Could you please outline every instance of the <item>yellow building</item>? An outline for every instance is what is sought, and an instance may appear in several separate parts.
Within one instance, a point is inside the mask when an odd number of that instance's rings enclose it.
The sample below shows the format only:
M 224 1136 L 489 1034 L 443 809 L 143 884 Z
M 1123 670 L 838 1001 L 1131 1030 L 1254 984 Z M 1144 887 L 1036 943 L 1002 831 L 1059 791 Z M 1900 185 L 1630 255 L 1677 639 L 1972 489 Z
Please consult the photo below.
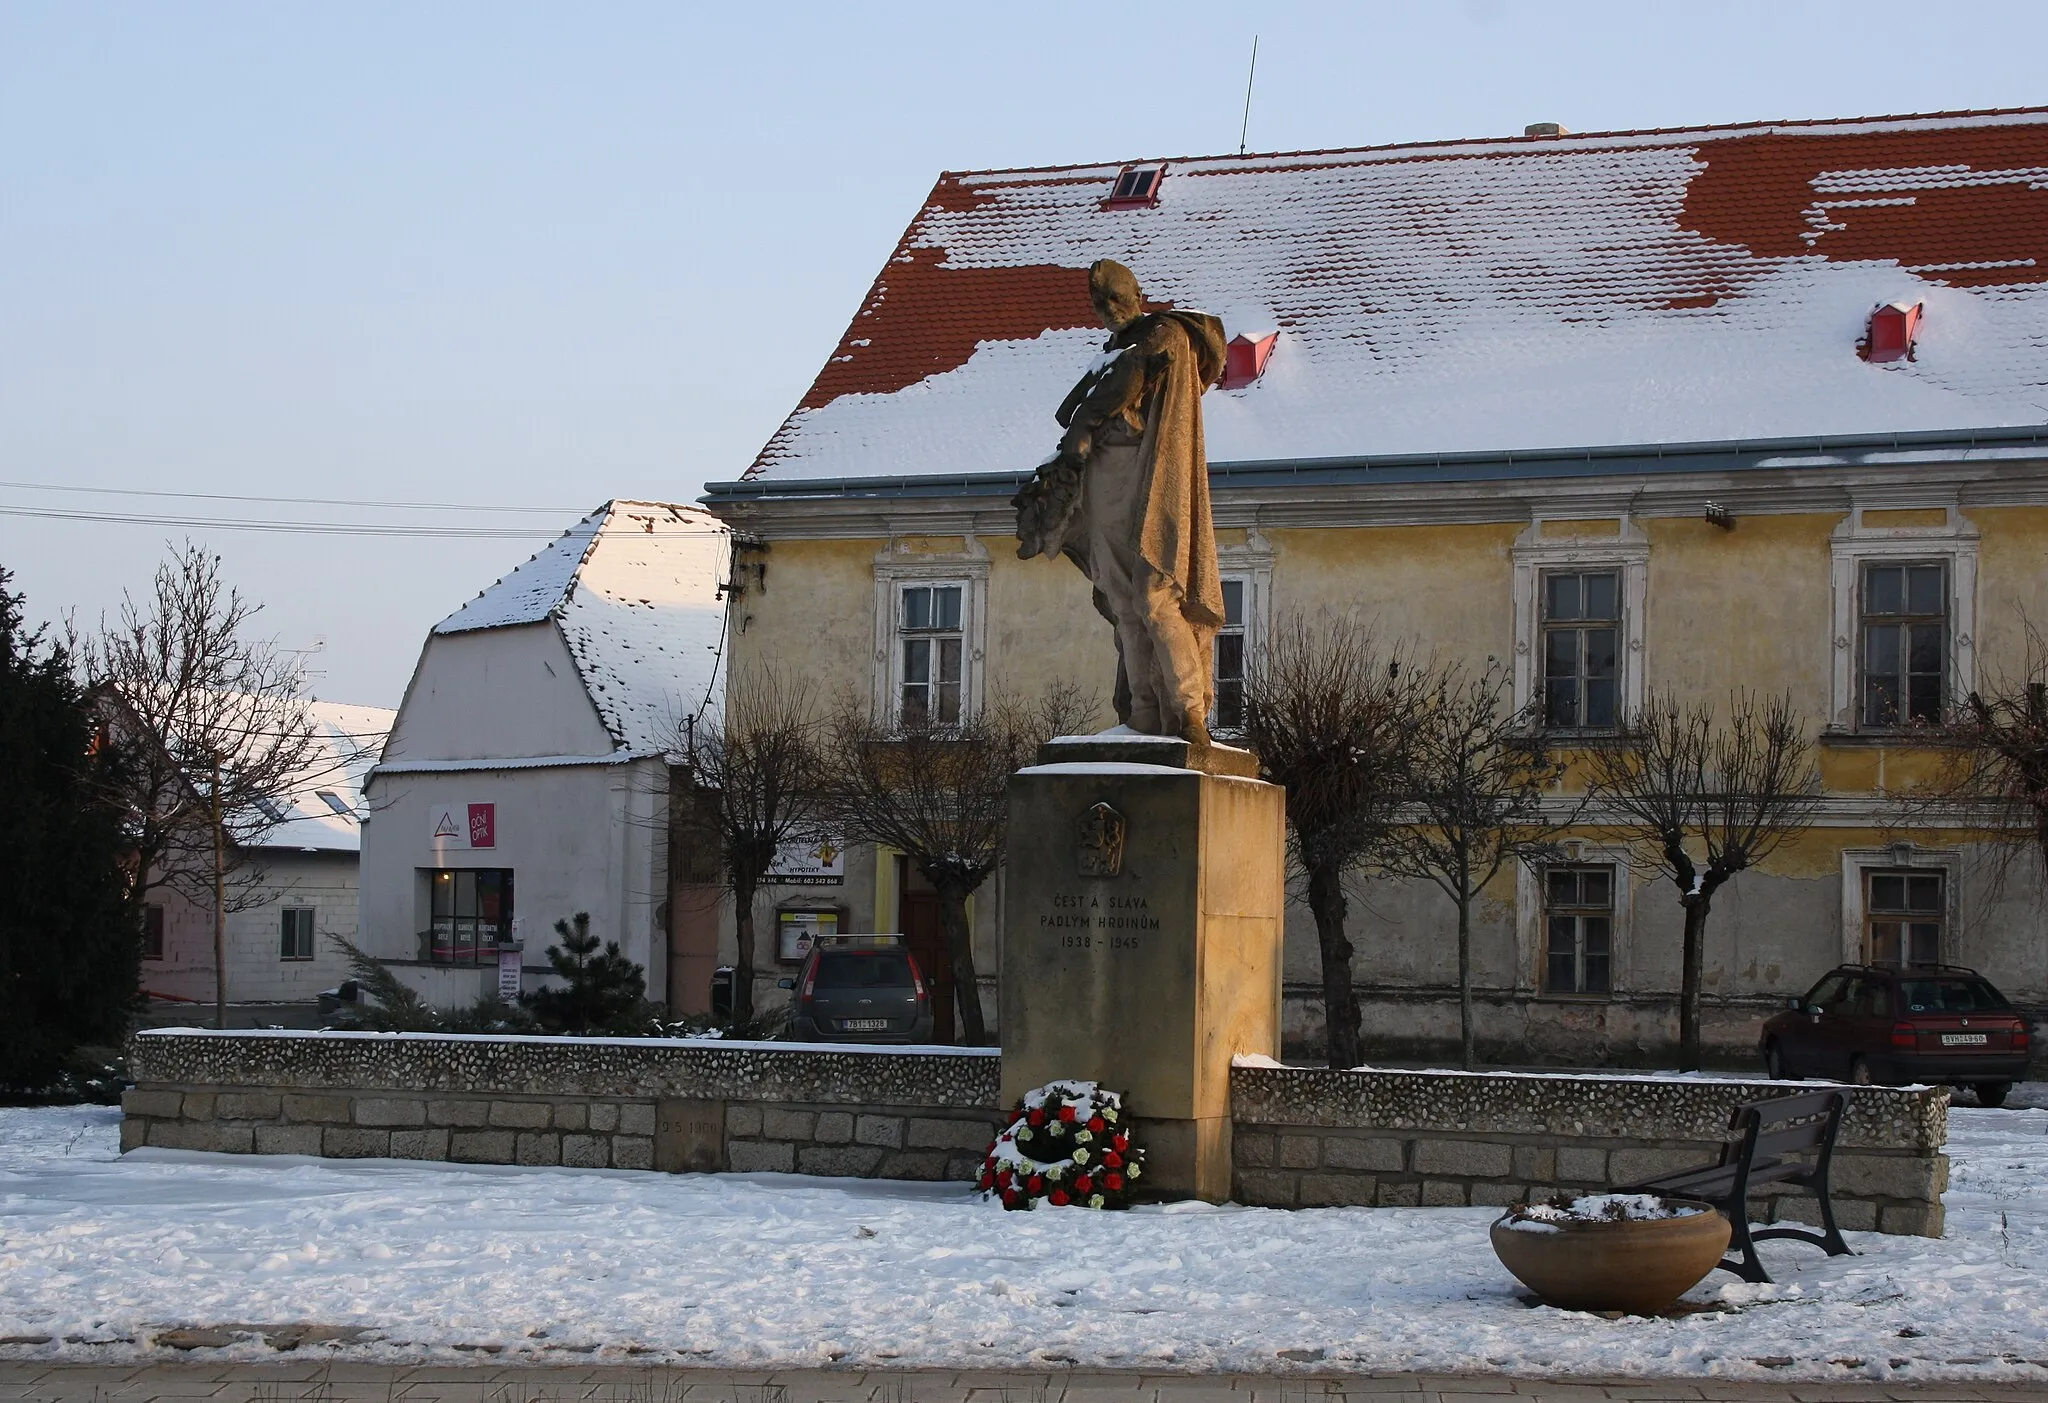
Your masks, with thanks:
M 1518 702 L 1544 697 L 1575 738 L 1610 729 L 1647 691 L 1723 699 L 1734 686 L 1793 695 L 1815 732 L 1826 795 L 1814 827 L 1716 899 L 1707 948 L 1708 1042 L 1732 1056 L 1753 1048 L 1758 1021 L 1840 961 L 1898 957 L 1974 965 L 2024 1003 L 2048 1001 L 2039 883 L 2030 873 L 1993 881 L 1988 857 L 1954 834 L 1888 831 L 1884 790 L 1928 758 L 1897 743 L 1899 726 L 2025 664 L 2026 620 L 2048 618 L 2048 110 L 1175 160 L 941 176 L 815 384 L 742 481 L 710 485 L 706 504 L 754 541 L 732 631 L 732 663 L 800 665 L 832 696 L 941 708 L 1067 676 L 1107 691 L 1114 650 L 1081 576 L 1065 562 L 1017 561 L 1009 496 L 1057 439 L 1051 412 L 1099 347 L 1084 271 L 1100 256 L 1129 263 L 1156 302 L 1217 312 L 1235 340 L 1232 372 L 1204 401 L 1221 556 L 1234 617 L 1218 650 L 1219 702 L 1276 617 L 1329 606 L 1441 657 L 1509 663 Z M 1491 889 L 1477 948 L 1481 1050 L 1502 1061 L 1622 1062 L 1660 1057 L 1675 1037 L 1680 909 L 1675 890 L 1588 837 L 1558 875 L 1523 870 Z M 1357 878 L 1350 918 L 1369 1047 L 1388 1057 L 1440 1049 L 1457 1038 L 1454 911 L 1434 890 Z M 897 859 L 853 848 L 839 888 L 779 888 L 771 899 L 826 911 L 849 929 L 920 929 L 930 914 Z M 1288 943 L 1289 1033 L 1305 1048 L 1318 1037 L 1320 985 L 1313 925 L 1296 909 Z M 1000 903 L 987 891 L 974 908 L 983 970 L 995 969 Z M 763 994 L 780 971 L 762 950 Z

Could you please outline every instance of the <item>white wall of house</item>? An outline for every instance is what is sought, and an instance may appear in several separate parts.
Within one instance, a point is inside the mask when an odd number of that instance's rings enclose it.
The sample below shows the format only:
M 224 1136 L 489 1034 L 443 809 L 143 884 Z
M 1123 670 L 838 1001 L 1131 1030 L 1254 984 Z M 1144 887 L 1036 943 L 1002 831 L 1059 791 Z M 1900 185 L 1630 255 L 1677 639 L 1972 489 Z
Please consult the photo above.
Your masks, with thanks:
M 232 1003 L 308 1003 L 349 976 L 345 960 L 326 937 L 331 933 L 355 940 L 358 920 L 357 855 L 353 852 L 262 851 L 249 858 L 258 883 L 233 898 L 244 905 L 227 916 L 228 1000 Z M 161 889 L 149 898 L 165 908 L 164 959 L 143 962 L 141 984 L 151 993 L 211 1003 L 216 993 L 212 909 Z M 313 955 L 309 960 L 283 957 L 283 912 L 287 909 L 312 909 Z
M 549 621 L 447 634 L 430 634 L 382 755 L 386 763 L 418 759 L 467 760 L 549 756 L 608 756 L 615 746 L 594 706 L 555 622 Z
M 646 969 L 650 997 L 660 1000 L 666 987 L 666 768 L 655 758 L 613 763 L 555 764 L 540 767 L 378 772 L 369 785 L 371 816 L 363 827 L 361 944 L 371 953 L 396 965 L 432 1002 L 463 1003 L 496 986 L 494 971 L 475 975 L 422 960 L 419 933 L 429 928 L 429 874 L 439 868 L 498 868 L 513 871 L 515 937 L 524 942 L 525 988 L 537 987 L 548 969 L 546 949 L 554 941 L 553 922 L 587 911 L 593 931 Z M 483 850 L 432 838 L 434 814 L 444 805 L 493 804 L 495 846 Z

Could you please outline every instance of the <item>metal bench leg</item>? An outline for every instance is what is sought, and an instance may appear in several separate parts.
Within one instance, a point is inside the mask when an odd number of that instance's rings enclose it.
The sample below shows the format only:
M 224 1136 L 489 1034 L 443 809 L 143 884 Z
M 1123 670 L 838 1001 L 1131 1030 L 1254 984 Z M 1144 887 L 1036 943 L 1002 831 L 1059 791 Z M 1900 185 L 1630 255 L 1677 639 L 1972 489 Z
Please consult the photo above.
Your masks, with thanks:
M 1829 1255 L 1854 1255 L 1840 1234 L 1834 1215 L 1829 1187 L 1824 1177 L 1818 1188 L 1818 1200 L 1822 1224 L 1821 1244 Z
M 1757 1253 L 1755 1242 L 1751 1235 L 1746 1200 L 1729 1207 L 1724 1206 L 1722 1211 L 1729 1217 L 1731 1224 L 1731 1253 L 1718 1264 L 1718 1269 L 1731 1271 L 1747 1282 L 1769 1284 L 1771 1280 Z

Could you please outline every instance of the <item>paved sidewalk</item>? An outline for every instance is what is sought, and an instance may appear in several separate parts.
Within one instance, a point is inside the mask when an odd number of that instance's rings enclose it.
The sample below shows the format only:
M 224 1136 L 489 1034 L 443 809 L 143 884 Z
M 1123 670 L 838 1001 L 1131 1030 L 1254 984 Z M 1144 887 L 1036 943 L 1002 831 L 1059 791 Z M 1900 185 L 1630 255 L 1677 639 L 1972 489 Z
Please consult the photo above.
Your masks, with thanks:
M 2048 1399 L 2048 1385 L 1747 1382 L 1716 1379 L 1544 1381 L 1497 1376 L 1233 1376 L 1073 1370 L 1060 1372 L 791 1370 L 747 1371 L 661 1367 L 394 1366 L 345 1363 L 145 1363 L 130 1365 L 66 1365 L 0 1360 L 0 1403 L 187 1403 L 212 1399 L 222 1403 L 1344 1403 L 1520 1403 L 1604 1403 L 1608 1400 L 1723 1400 L 1765 1403 L 2005 1403 Z

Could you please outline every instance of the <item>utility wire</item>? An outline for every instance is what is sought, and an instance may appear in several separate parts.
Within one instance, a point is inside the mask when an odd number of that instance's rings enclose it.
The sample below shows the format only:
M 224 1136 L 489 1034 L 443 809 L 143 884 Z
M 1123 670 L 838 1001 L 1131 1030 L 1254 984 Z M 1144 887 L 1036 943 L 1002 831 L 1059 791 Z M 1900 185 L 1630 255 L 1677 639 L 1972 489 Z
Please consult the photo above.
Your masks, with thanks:
M 571 513 L 588 514 L 588 508 L 549 507 L 338 499 L 209 493 L 20 482 L 0 482 L 0 488 L 53 492 L 292 505 L 309 505 L 432 511 L 475 511 L 560 516 Z
M 61 520 L 199 530 L 242 530 L 272 533 L 438 539 L 555 539 L 567 533 L 558 528 L 537 526 L 473 527 L 364 522 L 302 521 L 275 519 L 195 517 L 32 507 L 5 503 L 0 506 L 0 516 Z M 718 536 L 724 533 L 714 528 L 684 528 L 629 532 L 634 535 L 672 538 Z

